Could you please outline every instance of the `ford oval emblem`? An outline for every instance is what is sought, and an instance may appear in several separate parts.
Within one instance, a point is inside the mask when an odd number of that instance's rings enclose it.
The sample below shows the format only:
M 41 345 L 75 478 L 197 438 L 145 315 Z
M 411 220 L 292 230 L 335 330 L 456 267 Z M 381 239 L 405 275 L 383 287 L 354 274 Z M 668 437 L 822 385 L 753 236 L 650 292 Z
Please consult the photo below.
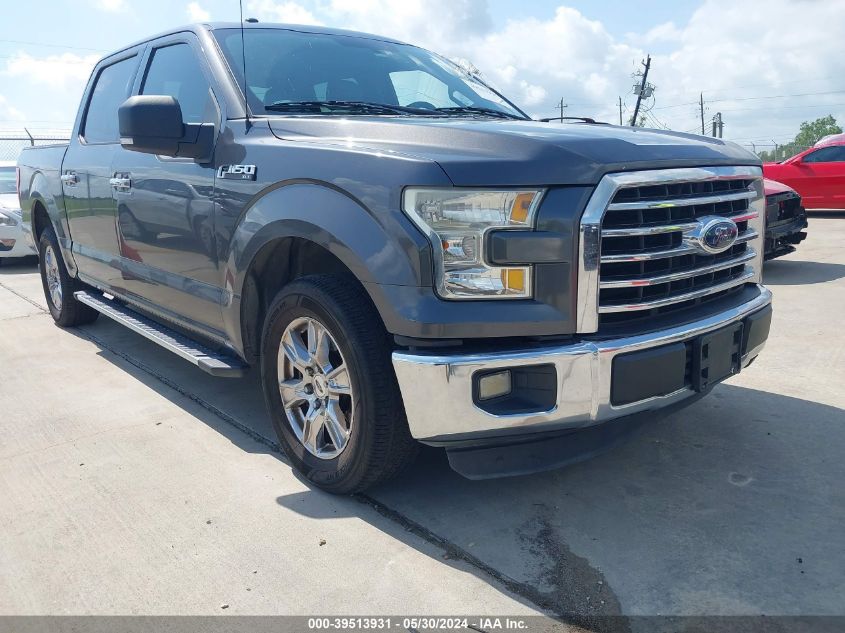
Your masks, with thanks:
M 688 238 L 698 249 L 708 254 L 717 254 L 725 251 L 735 244 L 739 232 L 737 225 L 732 219 L 716 216 L 708 216 L 699 220 L 699 226 Z

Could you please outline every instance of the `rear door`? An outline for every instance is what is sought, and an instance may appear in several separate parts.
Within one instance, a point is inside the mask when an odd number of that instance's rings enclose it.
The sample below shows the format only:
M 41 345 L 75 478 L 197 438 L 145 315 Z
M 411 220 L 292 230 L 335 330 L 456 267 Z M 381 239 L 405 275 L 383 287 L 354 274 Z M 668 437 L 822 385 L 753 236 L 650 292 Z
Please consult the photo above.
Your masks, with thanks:
M 135 50 L 105 61 L 96 71 L 83 109 L 76 126 L 76 136 L 71 140 L 62 165 L 62 187 L 75 260 L 81 274 L 102 284 L 111 285 L 120 275 L 114 265 L 120 251 L 116 231 L 115 208 L 110 180 L 112 176 L 111 165 L 116 153 L 119 149 L 118 108 L 130 95 L 140 58 L 140 50 Z
M 845 208 L 845 146 L 830 146 L 820 148 L 815 151 L 805 155 L 798 167 L 801 178 L 801 189 L 797 189 L 800 193 L 803 188 L 811 194 L 804 201 L 805 205 L 814 208 L 831 208 L 838 209 Z
M 215 170 L 212 162 L 201 164 L 192 159 L 158 156 L 118 148 L 111 166 L 112 175 L 123 184 L 113 191 L 118 213 L 118 230 L 124 274 L 123 290 L 148 302 L 155 310 L 178 317 L 189 326 L 196 325 L 214 335 L 221 335 L 223 290 L 220 286 L 214 235 L 213 201 Z M 213 80 L 194 34 L 187 32 L 164 38 L 151 43 L 136 84 L 136 93 L 144 95 L 170 95 L 180 102 L 184 123 L 212 123 L 219 129 L 222 118 L 213 86 Z

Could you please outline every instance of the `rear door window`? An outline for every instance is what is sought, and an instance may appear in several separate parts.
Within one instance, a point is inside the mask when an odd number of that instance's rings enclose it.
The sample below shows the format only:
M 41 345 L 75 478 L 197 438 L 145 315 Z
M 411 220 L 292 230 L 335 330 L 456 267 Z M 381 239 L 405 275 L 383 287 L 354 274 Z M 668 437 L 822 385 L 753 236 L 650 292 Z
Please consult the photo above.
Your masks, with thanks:
M 135 72 L 138 57 L 134 56 L 104 67 L 100 70 L 90 97 L 83 127 L 83 137 L 87 143 L 117 143 L 119 139 L 118 108 L 128 98 Z

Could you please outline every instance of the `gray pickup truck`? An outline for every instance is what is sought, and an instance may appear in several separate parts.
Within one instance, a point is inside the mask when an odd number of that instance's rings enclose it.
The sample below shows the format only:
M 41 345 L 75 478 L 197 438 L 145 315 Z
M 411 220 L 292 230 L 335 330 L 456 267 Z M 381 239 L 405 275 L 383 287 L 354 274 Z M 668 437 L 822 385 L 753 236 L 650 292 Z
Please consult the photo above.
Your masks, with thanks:
M 326 29 L 246 23 L 200 25 L 177 29 L 124 48 L 100 61 L 89 79 L 69 145 L 27 149 L 19 159 L 23 219 L 40 254 L 44 291 L 53 317 L 60 326 L 84 325 L 104 313 L 216 376 L 239 377 L 251 366 L 259 370 L 269 413 L 288 459 L 315 484 L 337 494 L 361 490 L 391 476 L 412 459 L 419 443 L 445 448 L 454 470 L 473 478 L 530 472 L 578 460 L 609 445 L 643 420 L 684 405 L 752 362 L 766 342 L 771 316 L 771 293 L 761 285 L 764 197 L 760 160 L 734 144 L 696 136 L 583 122 L 568 124 L 536 122 L 472 72 L 430 52 L 383 37 Z

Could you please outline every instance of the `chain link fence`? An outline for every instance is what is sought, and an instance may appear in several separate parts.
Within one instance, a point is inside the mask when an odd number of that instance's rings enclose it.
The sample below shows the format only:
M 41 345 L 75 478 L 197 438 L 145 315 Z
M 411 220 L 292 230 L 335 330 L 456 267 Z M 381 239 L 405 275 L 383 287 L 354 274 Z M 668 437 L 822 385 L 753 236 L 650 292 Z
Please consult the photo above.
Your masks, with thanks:
M 19 130 L 0 130 L 0 161 L 16 161 L 22 149 L 26 147 L 52 144 L 53 143 L 68 142 L 70 135 L 70 130 L 55 130 L 32 132 L 24 128 Z

